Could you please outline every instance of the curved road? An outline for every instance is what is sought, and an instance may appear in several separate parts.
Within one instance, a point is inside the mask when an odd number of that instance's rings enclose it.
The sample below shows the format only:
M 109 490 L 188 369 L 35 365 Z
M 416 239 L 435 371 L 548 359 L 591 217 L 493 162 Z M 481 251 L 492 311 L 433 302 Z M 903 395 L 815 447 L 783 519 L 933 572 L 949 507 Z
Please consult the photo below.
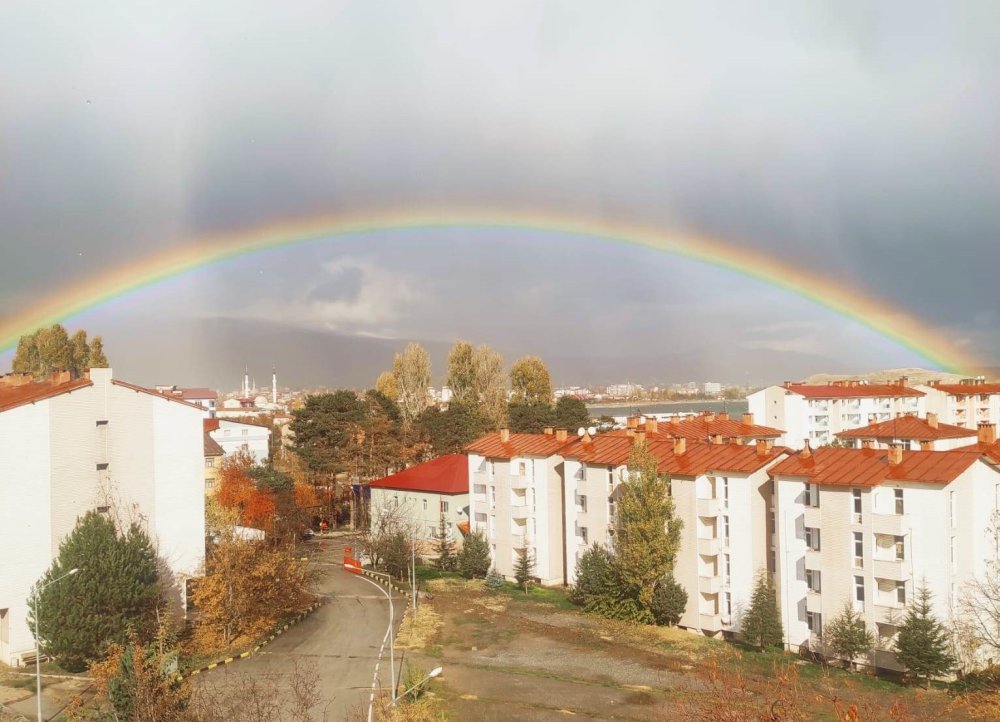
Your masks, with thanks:
M 320 703 L 314 719 L 333 721 L 355 716 L 360 709 L 366 717 L 377 663 L 381 687 L 387 690 L 391 687 L 388 643 L 386 639 L 389 619 L 389 604 L 382 587 L 365 578 L 342 571 L 343 547 L 350 544 L 349 537 L 336 539 L 314 540 L 302 546 L 321 575 L 316 590 L 331 601 L 264 647 L 258 655 L 215 670 L 205 677 L 219 684 L 225 684 L 223 677 L 232 674 L 264 675 L 289 672 L 296 661 L 318 673 Z M 394 631 L 398 631 L 405 607 L 406 599 L 394 593 L 395 617 Z M 397 679 L 401 665 L 401 654 L 396 652 Z

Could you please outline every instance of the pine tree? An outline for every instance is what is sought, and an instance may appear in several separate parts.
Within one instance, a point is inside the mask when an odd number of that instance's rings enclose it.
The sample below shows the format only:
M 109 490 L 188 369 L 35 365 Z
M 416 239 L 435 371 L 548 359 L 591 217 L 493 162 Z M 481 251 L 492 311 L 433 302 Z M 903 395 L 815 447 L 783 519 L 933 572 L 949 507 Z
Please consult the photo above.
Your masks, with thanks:
M 462 576 L 469 579 L 485 577 L 491 567 L 490 549 L 489 544 L 484 534 L 477 529 L 468 535 L 458 556 L 458 569 Z
M 439 570 L 444 571 L 454 571 L 456 566 L 456 559 L 454 549 L 454 542 L 451 538 L 448 532 L 445 516 L 441 513 L 439 524 L 439 530 L 436 536 L 436 547 L 437 557 L 436 564 Z
M 616 579 L 613 556 L 608 549 L 594 542 L 581 556 L 577 564 L 576 575 L 573 586 L 568 594 L 571 602 L 584 607 L 591 600 L 596 597 L 614 596 L 616 589 Z
M 657 583 L 652 600 L 651 611 L 657 625 L 666 626 L 674 626 L 678 624 L 685 610 L 688 599 L 687 593 L 681 585 L 677 583 L 672 574 L 668 574 Z
M 839 657 L 843 659 L 853 666 L 855 658 L 873 649 L 874 645 L 874 635 L 866 626 L 864 617 L 849 601 L 844 604 L 841 613 L 825 625 L 825 640 L 830 649 Z
M 658 460 L 642 445 L 637 445 L 631 453 L 628 464 L 628 479 L 620 488 L 620 497 L 617 503 L 618 528 L 615 539 L 616 568 L 623 595 L 636 598 L 645 609 L 650 609 L 656 583 L 672 569 L 679 545 L 682 522 L 674 516 L 674 503 L 668 492 L 669 481 L 658 472 Z
M 915 602 L 910 605 L 905 618 L 897 633 L 895 643 L 898 661 L 911 673 L 924 678 L 926 687 L 930 687 L 930 679 L 950 671 L 955 661 L 950 651 L 948 632 L 932 613 L 931 603 L 932 594 L 924 582 L 917 591 Z
M 775 590 L 772 582 L 765 571 L 761 570 L 757 576 L 749 607 L 743 617 L 741 632 L 746 642 L 756 647 L 761 651 L 768 647 L 777 647 L 782 644 L 783 634 L 783 629 L 777 605 Z
M 133 628 L 141 641 L 149 637 L 155 625 L 154 611 L 159 599 L 156 552 L 147 535 L 134 523 L 124 534 L 119 533 L 111 520 L 92 510 L 79 520 L 75 528 L 61 543 L 58 556 L 33 589 L 28 601 L 28 625 L 39 639 L 42 651 L 52 655 L 68 671 L 81 671 L 89 660 L 100 658 L 111 643 L 125 643 L 126 629 Z M 34 589 L 40 589 L 37 600 L 38 616 L 36 621 L 33 603 Z M 79 572 L 52 584 L 75 567 Z
M 500 589 L 503 585 L 504 580 L 502 575 L 498 572 L 496 568 L 492 567 L 487 574 L 484 582 L 487 588 L 495 590 Z
M 534 560 L 531 555 L 529 550 L 523 549 L 518 552 L 519 556 L 515 568 L 515 579 L 519 585 L 523 586 L 526 594 L 527 594 L 530 581 L 534 574 Z

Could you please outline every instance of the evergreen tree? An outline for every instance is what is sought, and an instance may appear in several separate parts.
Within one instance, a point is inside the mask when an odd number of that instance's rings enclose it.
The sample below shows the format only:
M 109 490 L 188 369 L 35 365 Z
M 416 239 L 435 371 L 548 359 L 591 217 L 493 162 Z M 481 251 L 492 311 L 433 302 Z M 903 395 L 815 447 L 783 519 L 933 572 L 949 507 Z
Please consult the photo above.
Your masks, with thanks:
M 931 603 L 932 594 L 924 582 L 917 591 L 915 602 L 910 605 L 905 618 L 897 633 L 895 643 L 898 661 L 910 672 L 924 679 L 926 687 L 929 687 L 931 678 L 948 672 L 952 669 L 955 660 L 950 651 L 949 637 L 948 632 L 932 613 Z
M 874 635 L 866 626 L 863 614 L 855 609 L 849 601 L 844 604 L 841 613 L 825 625 L 824 638 L 830 649 L 839 657 L 843 659 L 853 666 L 855 659 L 861 655 L 872 650 L 874 646 Z
M 417 419 L 416 424 L 418 429 L 426 434 L 435 455 L 461 453 L 465 446 L 489 431 L 489 423 L 479 406 L 453 400 L 445 411 L 435 406 L 428 407 Z
M 519 585 L 523 586 L 526 594 L 527 594 L 530 581 L 534 574 L 534 560 L 527 549 L 523 549 L 518 552 L 518 559 L 515 568 L 515 579 Z
M 487 588 L 495 590 L 500 589 L 503 585 L 504 580 L 502 574 L 501 576 L 494 566 L 492 567 L 487 574 L 484 582 Z
M 554 425 L 559 428 L 564 428 L 573 432 L 582 427 L 588 427 L 591 422 L 590 414 L 584 402 L 579 399 L 563 395 L 556 403 L 554 411 Z
M 585 606 L 592 598 L 614 596 L 616 591 L 616 578 L 613 556 L 607 548 L 594 542 L 581 556 L 577 565 L 576 576 L 574 584 L 569 593 L 569 600 L 580 606 Z
M 91 340 L 88 358 L 88 368 L 106 368 L 110 365 L 103 348 L 103 340 L 101 336 L 96 336 Z
M 554 426 L 554 410 L 550 404 L 543 402 L 535 402 L 513 401 L 508 405 L 509 428 L 512 433 L 525 433 L 536 434 L 541 433 L 546 426 Z
M 672 573 L 666 575 L 657 583 L 652 600 L 651 609 L 656 625 L 665 626 L 677 626 L 686 608 L 688 597 L 687 593 L 681 585 L 675 581 Z
M 463 546 L 458 556 L 458 569 L 462 576 L 469 579 L 484 577 L 491 568 L 490 547 L 485 535 L 481 531 L 477 530 L 471 532 L 465 539 Z
M 454 571 L 456 566 L 456 559 L 454 549 L 454 542 L 448 533 L 445 516 L 441 513 L 439 524 L 439 529 L 435 539 L 435 544 L 437 555 L 436 566 L 442 571 Z
M 125 643 L 126 629 L 133 628 L 140 639 L 148 638 L 155 624 L 154 611 L 159 599 L 156 553 L 147 535 L 135 523 L 122 535 L 111 520 L 92 510 L 86 514 L 61 544 L 57 558 L 36 585 L 38 616 L 36 621 L 33 602 L 34 588 L 28 602 L 28 625 L 39 639 L 42 651 L 52 655 L 69 672 L 85 669 L 87 661 L 100 658 L 111 643 Z M 75 568 L 81 571 L 56 583 L 50 583 Z
M 743 616 L 742 627 L 741 631 L 745 641 L 762 651 L 767 647 L 777 647 L 782 645 L 783 629 L 776 600 L 775 590 L 772 582 L 765 571 L 761 570 L 757 576 L 749 607 Z
M 636 445 L 630 456 L 628 464 L 628 479 L 621 487 L 617 508 L 618 527 L 615 539 L 616 569 L 624 596 L 636 598 L 645 609 L 650 609 L 655 586 L 664 575 L 672 571 L 679 544 L 682 521 L 674 517 L 674 503 L 668 492 L 669 481 L 658 472 L 658 460 L 642 445 Z

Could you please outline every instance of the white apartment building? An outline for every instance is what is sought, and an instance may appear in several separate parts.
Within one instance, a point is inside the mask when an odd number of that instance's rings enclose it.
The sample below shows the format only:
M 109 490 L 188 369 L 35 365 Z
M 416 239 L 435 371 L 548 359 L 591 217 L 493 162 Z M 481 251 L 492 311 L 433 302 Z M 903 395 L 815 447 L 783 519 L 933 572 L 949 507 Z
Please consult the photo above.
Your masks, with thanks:
M 205 419 L 215 418 L 218 398 L 218 391 L 204 387 L 196 388 L 189 388 L 172 385 L 170 386 L 156 386 L 155 390 L 163 395 L 189 402 L 200 406 L 205 410 L 204 415 Z
M 416 532 L 419 549 L 424 553 L 432 552 L 440 530 L 440 520 L 444 516 L 447 536 L 460 544 L 464 533 L 469 529 L 469 466 L 467 456 L 452 453 L 412 467 L 370 483 L 371 498 L 370 502 L 371 518 L 375 520 L 386 514 L 397 513 L 400 521 Z
M 806 438 L 814 448 L 832 443 L 839 432 L 889 420 L 899 415 L 909 414 L 924 415 L 926 411 L 923 391 L 908 387 L 906 378 L 890 384 L 871 384 L 861 381 L 841 381 L 816 385 L 788 382 L 783 385 L 768 387 L 748 396 L 749 412 L 762 423 L 784 430 L 784 434 L 776 443 L 795 449 L 801 449 Z
M 679 626 L 711 636 L 738 631 L 742 612 L 749 604 L 756 570 L 767 568 L 769 545 L 766 510 L 772 484 L 767 469 L 786 456 L 787 450 L 775 447 L 765 439 L 752 444 L 691 441 L 683 437 L 667 440 L 655 440 L 651 437 L 656 424 L 646 424 L 651 436 L 642 428 L 631 435 L 609 434 L 577 439 L 559 451 L 564 460 L 567 580 L 574 581 L 579 558 L 592 542 L 614 548 L 615 506 L 621 485 L 627 478 L 627 463 L 634 444 L 643 444 L 659 461 L 659 471 L 670 475 L 670 493 L 674 500 L 676 517 L 683 522 L 680 545 L 674 571 L 675 580 L 688 592 L 688 604 Z
M 227 456 L 243 451 L 251 454 L 256 463 L 262 464 L 267 462 L 269 457 L 271 429 L 266 426 L 229 420 L 224 418 L 205 419 L 204 428 L 210 435 L 213 440 L 221 446 Z
M 926 395 L 925 407 L 928 412 L 936 413 L 943 422 L 975 430 L 980 423 L 1000 424 L 1000 384 L 986 382 L 982 376 L 952 384 L 936 382 L 914 387 Z
M 143 524 L 179 584 L 198 571 L 204 556 L 204 444 L 201 407 L 114 379 L 111 369 L 91 369 L 88 376 L 73 380 L 65 373 L 37 382 L 23 375 L 0 376 L 0 567 L 0 663 L 15 664 L 35 647 L 27 625 L 27 601 L 31 586 L 49 566 L 63 540 L 84 512 L 95 509 Z
M 933 594 L 934 615 L 952 627 L 963 583 L 986 570 L 987 561 L 996 559 L 995 536 L 989 532 L 1000 494 L 1000 470 L 979 450 L 913 451 L 898 445 L 889 449 L 806 448 L 770 469 L 774 480 L 775 554 L 777 592 L 787 644 L 793 649 L 808 648 L 822 653 L 823 625 L 839 613 L 846 601 L 862 612 L 868 626 L 877 636 L 878 650 L 871 661 L 878 667 L 899 669 L 890 650 L 907 606 L 924 579 Z
M 543 585 L 565 584 L 565 562 L 563 558 L 562 479 L 560 473 L 562 458 L 556 453 L 568 441 L 564 430 L 548 434 L 514 434 L 505 429 L 480 438 L 466 447 L 469 469 L 471 527 L 485 532 L 490 544 L 494 566 L 504 577 L 513 578 L 520 552 L 527 552 L 534 561 L 535 575 Z
M 886 449 L 901 442 L 909 450 L 942 451 L 958 448 L 967 445 L 972 441 L 988 439 L 988 433 L 985 429 L 980 431 L 952 425 L 941 423 L 935 413 L 928 412 L 925 418 L 910 414 L 898 416 L 889 421 L 878 422 L 867 426 L 837 433 L 836 437 L 841 443 L 851 445 L 855 448 L 881 448 Z

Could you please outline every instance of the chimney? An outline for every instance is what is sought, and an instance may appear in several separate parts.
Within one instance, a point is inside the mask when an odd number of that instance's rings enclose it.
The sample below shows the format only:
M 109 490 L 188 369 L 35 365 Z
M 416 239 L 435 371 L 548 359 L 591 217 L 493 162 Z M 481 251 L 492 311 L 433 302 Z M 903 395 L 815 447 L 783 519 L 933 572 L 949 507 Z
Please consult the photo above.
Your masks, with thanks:
M 993 444 L 997 441 L 996 430 L 996 425 L 988 422 L 980 422 L 978 425 L 978 441 L 983 444 Z
M 938 428 L 938 415 L 933 412 L 928 412 L 926 415 L 926 420 L 928 425 L 932 428 Z
M 636 434 L 636 430 L 633 428 L 627 428 L 626 431 L 627 436 L 632 437 L 634 438 Z
M 554 427 L 552 426 L 545 426 L 543 429 L 543 433 L 546 435 L 552 436 L 554 432 Z
M 59 371 L 54 371 L 50 374 L 49 379 L 53 384 L 60 384 L 69 382 L 72 378 L 70 371 L 66 370 Z
M 895 466 L 901 463 L 903 455 L 903 445 L 898 443 L 892 443 L 888 450 L 888 462 L 890 466 Z
M 710 437 L 712 445 L 713 444 L 719 445 L 724 443 L 724 437 L 720 434 L 716 434 Z
M 717 415 L 718 420 L 723 421 L 727 421 L 729 420 L 729 416 L 728 412 L 722 412 Z
M 646 419 L 646 432 L 656 434 L 658 430 L 658 421 L 655 417 L 651 417 Z
M 810 444 L 808 439 L 804 439 L 804 446 L 800 453 L 801 458 L 811 458 L 811 449 Z
M 568 434 L 568 430 L 565 428 L 559 428 L 555 430 L 555 437 L 558 442 L 563 442 L 567 441 Z
M 645 430 L 641 429 L 636 432 L 635 439 L 635 445 L 644 445 L 646 440 L 646 434 Z
M 509 443 L 510 437 L 510 432 L 508 428 L 504 428 L 499 431 L 501 443 Z
M 673 446 L 674 456 L 683 456 L 686 452 L 686 437 L 675 437 L 674 440 Z
M 908 377 L 906 376 L 901 376 L 898 380 L 898 384 L 900 387 L 904 387 L 907 385 L 908 381 Z
M 627 429 L 635 429 L 638 425 L 638 421 L 639 421 L 638 417 L 632 416 L 627 417 Z
M 921 451 L 933 451 L 933 441 L 929 440 L 920 440 L 920 447 Z
M 589 433 L 589 431 L 585 431 L 582 437 L 580 437 L 581 441 L 584 445 L 588 445 L 592 443 L 592 439 Z
M 874 448 L 874 439 L 862 439 L 861 444 L 861 449 L 869 449 L 869 450 Z
M 754 425 L 754 417 L 753 413 L 747 412 L 742 415 L 742 423 L 746 425 Z
M 756 452 L 758 456 L 765 457 L 769 455 L 773 447 L 771 440 L 765 439 L 757 439 L 755 444 L 756 446 Z
M 21 386 L 33 382 L 33 378 L 31 374 L 21 373 L 11 373 L 1 376 L 0 377 L 0 386 L 15 387 Z

